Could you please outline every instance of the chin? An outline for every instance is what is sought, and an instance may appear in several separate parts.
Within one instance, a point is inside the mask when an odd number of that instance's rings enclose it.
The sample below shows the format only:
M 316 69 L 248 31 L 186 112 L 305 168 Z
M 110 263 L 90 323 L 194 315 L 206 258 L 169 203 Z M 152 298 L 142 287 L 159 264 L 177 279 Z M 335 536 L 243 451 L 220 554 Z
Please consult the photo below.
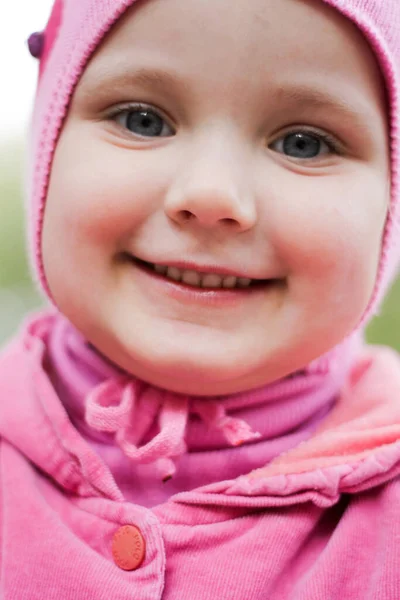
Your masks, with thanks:
M 219 361 L 211 355 L 196 357 L 183 353 L 166 353 L 160 356 L 160 352 L 155 356 L 138 356 L 133 352 L 126 352 L 122 367 L 136 377 L 158 387 L 174 392 L 184 394 L 213 396 L 211 395 L 233 393 L 240 390 L 236 389 L 239 381 L 246 378 L 243 368 L 243 363 L 241 364 L 240 375 L 231 361 L 227 365 L 226 361 Z

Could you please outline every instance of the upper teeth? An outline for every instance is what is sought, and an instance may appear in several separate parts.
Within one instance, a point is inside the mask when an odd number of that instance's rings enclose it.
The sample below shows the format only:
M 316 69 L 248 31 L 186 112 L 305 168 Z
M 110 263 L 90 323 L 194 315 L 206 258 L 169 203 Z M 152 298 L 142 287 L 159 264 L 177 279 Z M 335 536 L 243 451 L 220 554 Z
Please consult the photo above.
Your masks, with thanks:
M 251 279 L 247 278 L 231 276 L 221 276 L 217 274 L 200 273 L 193 270 L 185 270 L 174 267 L 170 267 L 162 265 L 153 265 L 153 267 L 156 272 L 176 281 L 181 281 L 189 285 L 205 288 L 232 288 L 239 287 L 244 288 L 249 287 L 252 281 Z

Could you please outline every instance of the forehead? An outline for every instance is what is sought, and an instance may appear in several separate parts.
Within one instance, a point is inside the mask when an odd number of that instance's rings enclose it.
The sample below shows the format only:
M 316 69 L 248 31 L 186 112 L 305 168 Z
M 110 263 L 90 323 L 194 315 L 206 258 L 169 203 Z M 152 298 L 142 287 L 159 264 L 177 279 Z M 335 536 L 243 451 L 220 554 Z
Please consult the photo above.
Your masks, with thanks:
M 225 86 L 227 92 L 260 90 L 265 94 L 265 87 L 272 83 L 281 88 L 288 84 L 309 83 L 311 87 L 351 88 L 381 107 L 385 105 L 385 94 L 381 76 L 374 54 L 359 30 L 348 20 L 321 0 L 213 0 L 139 0 L 124 15 L 101 44 L 82 77 L 97 82 L 114 72 L 128 73 L 137 70 L 170 73 L 189 85 L 197 81 L 217 87 Z

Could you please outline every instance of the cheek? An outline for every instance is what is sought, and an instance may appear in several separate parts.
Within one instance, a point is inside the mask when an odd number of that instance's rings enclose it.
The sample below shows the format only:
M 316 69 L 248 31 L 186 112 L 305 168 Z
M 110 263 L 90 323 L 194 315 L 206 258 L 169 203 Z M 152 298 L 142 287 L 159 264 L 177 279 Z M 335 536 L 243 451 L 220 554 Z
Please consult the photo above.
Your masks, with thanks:
M 307 299 L 311 310 L 321 312 L 320 305 L 324 304 L 334 310 L 344 310 L 349 301 L 360 310 L 364 309 L 372 293 L 377 271 L 388 200 L 386 193 L 387 186 L 384 177 L 367 171 L 346 177 L 342 175 L 337 177 L 296 177 L 296 182 L 281 188 L 281 201 L 275 203 L 277 210 L 274 216 L 273 242 L 281 258 L 287 266 L 294 298 L 303 302 Z
M 115 254 L 126 248 L 125 242 L 156 209 L 161 194 L 162 182 L 150 176 L 150 153 L 146 153 L 141 162 L 139 155 L 112 146 L 104 141 L 81 132 L 79 127 L 79 135 L 73 126 L 67 125 L 58 143 L 53 162 L 45 212 L 42 240 L 42 251 L 46 277 L 53 297 L 60 309 L 71 318 L 78 314 L 80 303 L 83 305 L 94 288 L 97 294 L 105 295 L 115 280 Z M 86 284 L 87 280 L 91 282 L 90 290 Z
M 46 210 L 46 220 L 62 237 L 68 233 L 74 232 L 74 239 L 84 245 L 97 244 L 105 249 L 119 241 L 136 229 L 157 210 L 164 192 L 167 188 L 167 176 L 166 169 L 156 169 L 154 156 L 150 161 L 150 153 L 130 151 L 113 145 L 97 136 L 80 131 L 78 136 L 72 127 L 65 130 L 58 144 L 53 164 Z

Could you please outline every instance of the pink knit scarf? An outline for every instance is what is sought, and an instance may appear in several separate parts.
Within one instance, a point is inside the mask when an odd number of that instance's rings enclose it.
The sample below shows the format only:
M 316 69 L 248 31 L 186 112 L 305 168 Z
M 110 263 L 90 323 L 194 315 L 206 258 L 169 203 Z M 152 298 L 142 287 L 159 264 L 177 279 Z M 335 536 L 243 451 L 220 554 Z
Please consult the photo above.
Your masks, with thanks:
M 116 479 L 137 479 L 145 466 L 153 480 L 164 481 L 174 477 L 173 491 L 186 490 L 188 474 L 196 463 L 196 485 L 205 485 L 221 478 L 221 468 L 225 478 L 233 478 L 265 465 L 269 461 L 309 438 L 331 409 L 348 370 L 353 352 L 349 353 L 348 360 L 339 360 L 336 368 L 326 372 L 297 374 L 259 389 L 229 396 L 208 398 L 181 396 L 149 385 L 128 375 L 109 362 L 87 343 L 65 318 L 57 313 L 48 340 L 48 370 L 54 385 L 72 421 L 110 466 Z M 165 493 L 158 490 L 155 493 L 158 501 Z

